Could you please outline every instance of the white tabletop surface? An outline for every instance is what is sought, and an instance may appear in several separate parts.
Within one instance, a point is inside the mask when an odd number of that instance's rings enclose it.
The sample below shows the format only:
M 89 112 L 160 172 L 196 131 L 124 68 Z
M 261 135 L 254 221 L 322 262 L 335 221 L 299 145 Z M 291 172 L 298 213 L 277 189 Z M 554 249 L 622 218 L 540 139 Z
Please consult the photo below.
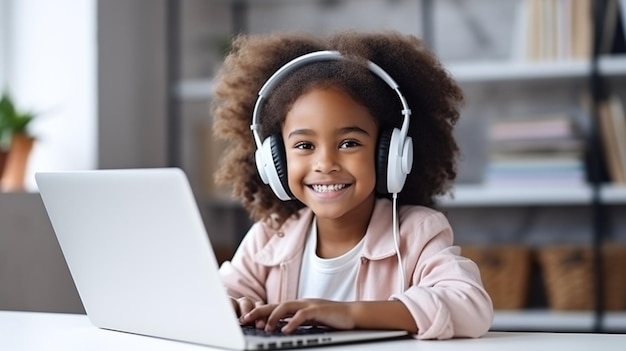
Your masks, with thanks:
M 99 329 L 91 325 L 86 315 L 28 312 L 0 311 L 0 350 L 20 351 L 25 350 L 62 350 L 66 351 L 81 350 L 114 350 L 118 351 L 133 350 L 146 350 L 157 351 L 161 350 L 182 351 L 194 350 L 198 351 L 216 350 L 205 346 Z M 531 351 L 549 350 L 554 351 L 587 351 L 596 348 L 603 350 L 626 350 L 626 334 L 541 333 L 491 332 L 480 339 L 456 339 L 440 341 L 432 340 L 400 340 L 336 346 L 319 348 L 326 351 L 339 350 L 373 350 L 390 351 L 395 350 L 456 351 L 478 351 L 501 350 L 514 351 L 518 350 Z

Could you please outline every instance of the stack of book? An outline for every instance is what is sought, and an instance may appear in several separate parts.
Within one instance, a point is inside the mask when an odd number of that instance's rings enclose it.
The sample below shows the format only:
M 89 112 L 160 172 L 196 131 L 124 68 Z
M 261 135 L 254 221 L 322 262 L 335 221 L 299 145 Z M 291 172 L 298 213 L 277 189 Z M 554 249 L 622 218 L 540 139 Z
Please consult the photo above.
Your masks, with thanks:
M 585 183 L 584 141 L 570 117 L 566 114 L 539 115 L 521 119 L 503 119 L 494 121 L 490 124 L 488 134 L 488 160 L 485 171 L 484 182 L 489 185 L 580 185 Z

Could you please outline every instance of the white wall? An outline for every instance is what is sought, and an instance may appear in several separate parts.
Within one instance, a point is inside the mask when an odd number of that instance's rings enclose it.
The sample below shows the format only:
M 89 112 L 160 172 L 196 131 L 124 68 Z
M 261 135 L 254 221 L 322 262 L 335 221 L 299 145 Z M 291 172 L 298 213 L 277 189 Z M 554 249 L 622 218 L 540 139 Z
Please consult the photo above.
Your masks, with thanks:
M 17 103 L 23 109 L 31 110 L 39 115 L 31 125 L 30 131 L 37 139 L 28 166 L 26 184 L 27 190 L 36 190 L 33 172 L 45 170 L 74 169 L 90 169 L 96 167 L 97 132 L 96 127 L 96 93 L 97 89 L 96 72 L 96 0 L 56 0 L 52 1 L 36 0 L 3 0 L 5 4 L 4 49 L 5 82 Z
M 8 44 L 9 34 L 8 28 L 10 28 L 10 23 L 8 14 L 10 10 L 9 0 L 0 0 L 0 89 L 4 89 L 6 81 L 6 73 L 8 70 L 8 61 L 6 56 L 8 51 L 6 47 Z

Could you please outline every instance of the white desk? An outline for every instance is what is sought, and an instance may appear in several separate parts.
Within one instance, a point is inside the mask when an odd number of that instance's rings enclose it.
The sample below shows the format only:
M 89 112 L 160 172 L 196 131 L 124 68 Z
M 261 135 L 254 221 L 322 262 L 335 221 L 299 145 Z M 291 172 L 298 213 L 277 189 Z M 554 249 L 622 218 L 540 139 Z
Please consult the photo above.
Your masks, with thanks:
M 135 351 L 146 350 L 157 351 L 161 350 L 176 351 L 207 351 L 216 349 L 199 345 L 104 330 L 92 326 L 85 315 L 25 312 L 0 311 L 0 350 L 22 351 L 39 350 L 53 351 L 58 350 L 68 351 L 79 350 L 111 350 L 120 351 L 131 350 Z M 595 348 L 605 351 L 626 351 L 626 334 L 574 334 L 544 333 L 517 333 L 491 332 L 479 339 L 457 339 L 440 341 L 402 340 L 347 345 L 318 348 L 325 351 L 342 350 L 384 351 L 403 350 L 438 351 L 487 351 L 491 350 L 524 351 L 539 351 L 543 350 L 558 351 L 587 351 Z

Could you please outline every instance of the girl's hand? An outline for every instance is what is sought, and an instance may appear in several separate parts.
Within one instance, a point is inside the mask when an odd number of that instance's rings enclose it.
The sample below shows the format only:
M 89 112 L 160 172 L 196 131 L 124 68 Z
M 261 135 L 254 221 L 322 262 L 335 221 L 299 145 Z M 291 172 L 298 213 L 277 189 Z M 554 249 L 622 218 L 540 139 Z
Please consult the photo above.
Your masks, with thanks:
M 291 333 L 303 324 L 319 324 L 338 329 L 354 329 L 355 323 L 352 314 L 351 303 L 317 299 L 304 299 L 275 304 L 258 305 L 247 313 L 241 314 L 241 320 L 245 323 L 256 323 L 257 328 L 263 328 L 267 331 L 273 331 L 278 325 L 280 321 L 288 322 L 282 327 L 281 331 L 285 333 Z
M 243 297 L 236 299 L 231 297 L 231 302 L 236 313 L 239 318 L 241 324 L 247 324 L 253 322 L 254 320 L 247 322 L 243 320 L 242 316 L 246 315 L 256 307 L 264 305 L 260 302 L 255 302 L 247 297 Z M 257 324 L 257 328 L 262 328 L 264 325 Z M 265 321 L 258 321 L 263 323 Z

